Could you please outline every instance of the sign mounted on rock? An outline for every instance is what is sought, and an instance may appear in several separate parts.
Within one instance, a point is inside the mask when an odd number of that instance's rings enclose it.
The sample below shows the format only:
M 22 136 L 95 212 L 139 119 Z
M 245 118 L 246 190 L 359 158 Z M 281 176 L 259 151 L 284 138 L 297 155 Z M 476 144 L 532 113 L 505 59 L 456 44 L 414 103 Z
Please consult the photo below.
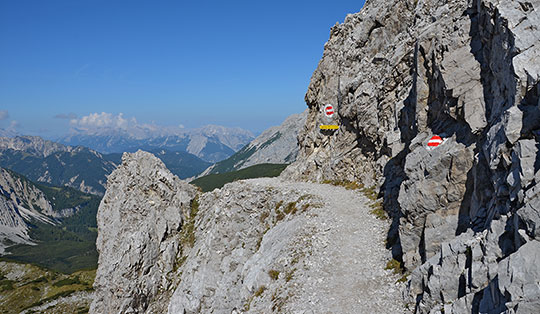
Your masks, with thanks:
M 334 118 L 335 112 L 334 106 L 330 104 L 328 104 L 323 107 L 323 114 L 324 116 L 322 120 L 323 124 L 319 126 L 321 131 L 328 135 L 332 134 L 333 132 L 334 131 L 339 129 L 339 126 L 335 123 L 337 123 L 336 119 Z M 328 123 L 329 124 L 324 124 L 324 123 Z
M 326 116 L 326 117 L 331 118 L 333 117 L 334 113 L 334 109 L 333 105 L 329 104 L 327 104 L 324 108 L 324 112 Z
M 433 148 L 437 147 L 441 144 L 443 143 L 443 139 L 440 136 L 434 135 L 428 142 L 427 144 L 428 148 Z

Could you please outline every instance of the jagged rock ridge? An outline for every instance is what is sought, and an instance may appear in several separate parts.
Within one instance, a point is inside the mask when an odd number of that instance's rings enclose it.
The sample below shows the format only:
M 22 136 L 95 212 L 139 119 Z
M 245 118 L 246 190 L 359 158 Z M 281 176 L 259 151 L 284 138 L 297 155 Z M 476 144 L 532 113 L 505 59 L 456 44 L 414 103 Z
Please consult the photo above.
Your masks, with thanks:
M 306 97 L 309 112 L 307 122 L 299 137 L 300 150 L 297 162 L 285 170 L 283 177 L 313 180 L 346 179 L 380 187 L 386 209 L 393 218 L 393 226 L 389 234 L 396 258 L 402 259 L 406 269 L 412 272 L 406 298 L 418 313 L 443 313 L 486 312 L 531 313 L 540 311 L 539 268 L 530 262 L 538 253 L 538 237 L 536 229 L 540 222 L 540 110 L 539 21 L 540 1 L 461 0 L 457 1 L 368 1 L 360 13 L 347 16 L 346 21 L 333 27 L 321 61 L 311 80 Z M 320 111 L 327 102 L 339 108 L 335 122 L 341 126 L 337 133 L 320 132 L 318 126 L 325 121 Z M 427 140 L 436 133 L 447 140 L 433 151 L 426 148 Z
M 18 136 L 13 138 L 0 137 L 0 161 L 3 167 L 8 168 L 24 175 L 35 182 L 40 182 L 52 185 L 71 187 L 86 193 L 101 195 L 105 192 L 106 176 L 116 167 L 115 163 L 97 152 L 85 147 L 72 147 L 46 140 L 36 136 Z

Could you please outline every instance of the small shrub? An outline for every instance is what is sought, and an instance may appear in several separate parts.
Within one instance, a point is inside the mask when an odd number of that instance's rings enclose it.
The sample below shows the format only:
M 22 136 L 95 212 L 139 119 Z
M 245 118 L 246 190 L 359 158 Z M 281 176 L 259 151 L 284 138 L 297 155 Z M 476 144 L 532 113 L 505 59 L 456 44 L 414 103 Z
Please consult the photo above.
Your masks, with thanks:
M 261 214 L 259 219 L 261 223 L 265 223 L 264 222 L 269 216 L 269 212 L 266 211 Z
M 279 276 L 280 272 L 276 270 L 270 270 L 268 273 L 271 279 L 276 280 L 280 277 Z
M 278 222 L 284 219 L 285 218 L 285 214 L 281 211 L 279 209 L 276 213 L 276 219 Z
M 267 288 L 263 285 L 261 286 L 255 291 L 254 295 L 255 297 L 259 297 L 263 294 L 266 289 Z
M 77 276 L 74 278 L 69 278 L 63 279 L 54 283 L 53 282 L 53 286 L 58 287 L 66 286 L 67 285 L 82 284 L 79 277 Z
M 76 310 L 78 310 L 77 313 L 78 314 L 84 314 L 89 313 L 89 307 L 80 307 Z
M 403 275 L 401 278 L 396 281 L 396 283 L 403 283 L 408 281 L 406 280 L 408 280 L 406 275 Z
M 41 277 L 39 278 L 34 280 L 30 282 L 29 283 L 29 284 L 34 283 L 48 282 L 48 279 L 45 277 Z
M 385 220 L 389 218 L 383 208 L 382 202 L 379 201 L 370 205 L 370 206 L 372 209 L 370 212 L 374 215 L 379 219 L 381 220 Z
M 393 270 L 394 274 L 398 274 L 402 272 L 401 263 L 398 261 L 394 259 L 393 259 L 389 261 L 388 262 L 385 268 L 387 270 Z
M 2 280 L 0 280 L 0 291 L 9 291 L 14 290 L 14 281 L 6 279 Z
M 279 201 L 276 205 L 275 208 L 276 212 L 283 204 L 283 200 Z
M 290 214 L 295 214 L 297 210 L 296 205 L 298 203 L 294 202 L 291 202 L 287 204 L 284 210 L 285 214 L 289 215 Z

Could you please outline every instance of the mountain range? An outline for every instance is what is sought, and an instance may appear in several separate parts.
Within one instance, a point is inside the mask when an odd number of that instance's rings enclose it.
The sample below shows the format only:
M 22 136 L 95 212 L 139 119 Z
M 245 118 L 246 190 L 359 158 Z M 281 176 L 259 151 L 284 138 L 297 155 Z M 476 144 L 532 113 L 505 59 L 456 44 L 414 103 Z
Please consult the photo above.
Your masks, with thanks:
M 80 146 L 74 147 L 53 142 L 34 136 L 19 136 L 11 138 L 7 137 L 0 138 L 0 166 L 10 169 L 24 175 L 33 181 L 58 186 L 68 186 L 84 192 L 103 196 L 106 186 L 106 178 L 121 162 L 121 154 L 117 153 L 109 154 L 103 154 L 88 148 Z M 187 152 L 173 152 L 160 149 L 154 151 L 168 166 L 173 172 L 181 178 L 187 178 L 197 175 L 211 164 Z
M 226 159 L 218 162 L 206 169 L 200 176 L 236 171 L 242 169 L 255 165 L 262 164 L 289 164 L 295 161 L 298 153 L 298 144 L 297 137 L 306 122 L 307 110 L 302 113 L 290 115 L 281 125 L 272 127 L 266 130 L 256 138 L 233 155 Z
M 59 138 L 57 141 L 66 145 L 87 147 L 105 154 L 112 153 L 134 152 L 140 149 L 148 151 L 161 150 L 187 152 L 196 156 L 208 162 L 217 162 L 230 156 L 240 149 L 254 138 L 252 132 L 237 128 L 230 128 L 213 125 L 208 125 L 197 129 L 176 129 L 141 127 L 132 128 L 128 130 L 115 128 L 116 129 L 107 128 L 96 131 L 80 130 L 74 129 L 69 135 Z

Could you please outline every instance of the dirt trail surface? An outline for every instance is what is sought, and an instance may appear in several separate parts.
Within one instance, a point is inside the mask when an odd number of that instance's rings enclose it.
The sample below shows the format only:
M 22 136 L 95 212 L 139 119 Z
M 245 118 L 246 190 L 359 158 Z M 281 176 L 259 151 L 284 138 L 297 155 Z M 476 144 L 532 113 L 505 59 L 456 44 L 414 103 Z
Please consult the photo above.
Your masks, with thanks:
M 369 206 L 372 202 L 358 190 L 351 190 L 326 184 L 283 181 L 279 179 L 260 178 L 247 181 L 252 184 L 269 186 L 279 190 L 298 190 L 303 194 L 310 194 L 320 197 L 324 202 L 323 207 L 312 210 L 312 219 L 306 220 L 305 231 L 307 237 L 304 248 L 306 255 L 303 266 L 296 271 L 293 284 L 295 286 L 294 300 L 285 307 L 288 313 L 407 313 L 401 294 L 402 285 L 395 282 L 401 277 L 384 268 L 392 256 L 384 244 L 389 222 L 378 219 L 372 214 Z

